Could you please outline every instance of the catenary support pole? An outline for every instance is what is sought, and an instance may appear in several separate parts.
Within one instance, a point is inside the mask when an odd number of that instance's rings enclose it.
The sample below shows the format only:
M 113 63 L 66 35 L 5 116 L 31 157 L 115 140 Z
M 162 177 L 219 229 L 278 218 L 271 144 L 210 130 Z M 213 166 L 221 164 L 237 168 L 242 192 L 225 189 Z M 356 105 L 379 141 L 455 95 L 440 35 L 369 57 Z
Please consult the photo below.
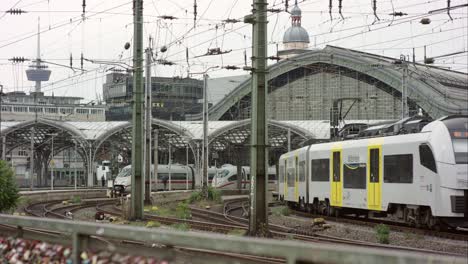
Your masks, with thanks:
M 34 127 L 31 127 L 30 136 L 30 190 L 34 189 L 33 188 L 34 174 L 34 140 L 35 134 Z
M 75 139 L 74 154 L 74 188 L 76 191 L 77 187 L 77 153 L 78 155 L 77 150 L 77 143 Z
M 205 72 L 205 74 L 203 74 L 203 147 L 202 154 L 203 162 L 202 160 L 203 170 L 202 174 L 203 180 L 203 185 L 202 192 L 206 199 L 208 195 L 208 105 L 207 100 L 208 102 L 207 93 L 207 86 L 208 76 Z
M 146 52 L 146 58 L 145 62 L 146 66 L 145 88 L 146 92 L 146 142 L 145 147 L 146 145 L 145 156 L 145 182 L 148 181 L 148 184 L 145 184 L 145 203 L 150 205 L 151 201 L 151 191 L 152 187 L 151 178 L 151 137 L 152 107 L 152 102 L 151 98 L 152 94 L 151 87 L 151 65 L 152 51 L 150 47 L 148 47 L 145 52 Z
M 266 176 L 267 168 L 267 134 L 266 111 L 266 76 L 267 72 L 266 68 L 267 60 L 267 0 L 254 0 L 253 5 L 253 14 L 246 17 L 243 21 L 253 24 L 253 39 L 252 62 L 253 73 L 252 80 L 252 108 L 251 127 L 252 131 L 251 142 L 251 189 L 250 196 L 251 202 L 249 228 L 249 235 L 254 236 L 269 236 L 268 226 L 266 194 L 267 180 Z
M 186 176 L 186 190 L 188 190 L 188 183 L 189 167 L 189 146 L 187 142 L 186 147 L 186 165 L 187 169 Z
M 143 0 L 135 0 L 133 8 L 134 28 L 133 65 L 133 100 L 132 123 L 132 163 L 131 190 L 132 194 L 131 201 L 130 220 L 143 219 L 143 209 L 144 177 L 143 164 L 144 160 L 143 153 L 144 137 L 143 139 L 144 127 L 143 119 L 144 115 L 143 106 L 144 97 L 143 82 L 143 30 Z
M 51 149 L 51 180 L 51 190 L 54 190 L 54 168 L 55 164 L 54 159 L 54 136 L 52 136 Z
M 154 189 L 157 190 L 158 190 L 158 184 L 157 186 L 158 178 L 158 159 L 159 161 L 158 154 L 158 129 L 156 126 L 156 129 L 154 131 L 154 156 L 153 154 L 154 158 L 153 165 L 154 166 L 153 171 L 154 185 L 155 183 Z

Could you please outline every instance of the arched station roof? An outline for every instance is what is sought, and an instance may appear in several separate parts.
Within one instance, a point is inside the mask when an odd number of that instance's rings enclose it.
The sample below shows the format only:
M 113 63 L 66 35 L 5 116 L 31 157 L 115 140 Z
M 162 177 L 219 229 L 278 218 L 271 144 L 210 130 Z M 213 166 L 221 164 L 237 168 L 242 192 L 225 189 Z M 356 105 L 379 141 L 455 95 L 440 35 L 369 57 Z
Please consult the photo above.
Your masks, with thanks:
M 431 117 L 436 118 L 446 115 L 455 114 L 468 114 L 468 74 L 416 63 L 407 62 L 408 74 L 409 99 L 417 102 Z M 291 58 L 286 59 L 270 66 L 268 80 L 271 80 L 283 74 L 298 68 L 305 67 L 316 64 L 325 64 L 343 67 L 365 74 L 382 82 L 401 93 L 402 81 L 402 64 L 397 64 L 398 59 L 368 53 L 332 46 L 328 46 L 320 50 L 311 50 Z M 209 110 L 211 120 L 218 120 L 232 107 L 243 98 L 251 93 L 251 78 L 249 78 L 228 94 Z M 201 118 L 201 114 L 192 118 Z
M 82 145 L 92 145 L 96 149 L 100 147 L 105 141 L 125 139 L 129 148 L 131 144 L 131 123 L 127 121 L 85 122 L 80 122 L 60 121 L 40 118 L 35 121 L 13 122 L 2 122 L 1 134 L 10 138 L 17 138 L 25 143 L 30 141 L 30 136 L 29 131 L 31 127 L 43 129 L 42 133 L 36 128 L 36 144 L 42 143 L 45 139 L 40 137 L 44 137 L 49 133 L 63 132 L 69 141 L 76 140 L 82 143 Z M 169 141 L 173 146 L 178 147 L 184 146 L 203 139 L 203 123 L 200 121 L 170 121 L 157 119 L 153 119 L 153 128 L 157 127 L 164 129 Z M 329 139 L 330 124 L 328 120 L 302 120 L 286 121 L 268 120 L 269 127 L 285 131 L 289 130 L 295 135 L 304 140 L 313 139 L 324 140 Z M 250 125 L 250 119 L 235 121 L 210 121 L 208 125 L 208 137 L 210 142 L 221 136 L 225 137 L 231 131 L 241 128 L 244 130 Z M 380 120 L 351 120 L 350 122 L 366 123 L 371 124 L 382 121 Z M 112 137 L 120 133 L 123 138 L 117 139 Z

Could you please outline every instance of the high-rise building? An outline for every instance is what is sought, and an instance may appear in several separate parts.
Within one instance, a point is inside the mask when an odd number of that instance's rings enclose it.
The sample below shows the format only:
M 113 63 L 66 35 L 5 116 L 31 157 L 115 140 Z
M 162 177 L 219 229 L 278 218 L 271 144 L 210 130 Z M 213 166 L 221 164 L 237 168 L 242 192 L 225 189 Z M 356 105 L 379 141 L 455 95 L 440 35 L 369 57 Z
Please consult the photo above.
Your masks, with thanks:
M 191 78 L 169 77 L 151 77 L 152 101 L 152 112 L 153 116 L 160 119 L 173 120 L 185 120 L 185 115 L 198 113 L 202 111 L 203 81 Z M 107 75 L 106 80 L 103 86 L 103 96 L 107 106 L 106 120 L 130 120 L 132 117 L 132 108 L 131 104 L 133 93 L 133 77 L 127 74 L 114 72 Z

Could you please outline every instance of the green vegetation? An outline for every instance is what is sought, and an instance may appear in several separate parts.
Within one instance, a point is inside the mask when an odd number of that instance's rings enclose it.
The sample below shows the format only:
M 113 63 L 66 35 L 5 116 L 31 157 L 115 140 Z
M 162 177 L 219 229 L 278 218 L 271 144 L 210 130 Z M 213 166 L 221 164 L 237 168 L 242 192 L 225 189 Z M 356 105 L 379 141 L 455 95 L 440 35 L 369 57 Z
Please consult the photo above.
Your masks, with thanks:
M 73 196 L 71 200 L 70 201 L 71 203 L 78 204 L 82 202 L 81 197 L 79 196 Z
M 146 227 L 151 228 L 160 227 L 161 225 L 161 223 L 157 221 L 148 221 L 146 225 Z
M 187 202 L 191 204 L 196 202 L 202 200 L 202 195 L 200 191 L 195 191 L 197 192 L 193 192 L 189 198 Z
M 247 231 L 243 229 L 234 229 L 230 231 L 226 234 L 230 235 L 237 236 L 242 236 L 246 235 L 246 233 Z
M 186 202 L 182 202 L 178 204 L 176 208 L 176 217 L 182 219 L 190 219 L 191 217 L 191 212 L 189 207 L 187 203 Z
M 15 208 L 18 202 L 19 197 L 19 193 L 18 189 L 14 180 L 14 174 L 10 167 L 6 161 L 0 160 L 0 212 L 8 211 Z
M 186 223 L 176 223 L 178 224 L 173 224 L 172 226 L 173 228 L 178 230 L 181 231 L 189 231 L 190 229 L 189 225 Z
M 389 236 L 390 230 L 388 226 L 384 224 L 380 224 L 376 226 L 375 225 L 375 229 L 378 242 L 384 244 L 389 244 Z
M 212 187 L 213 186 L 209 186 L 208 189 L 208 200 L 216 202 L 221 202 L 221 191 Z
M 205 199 L 203 195 L 203 191 L 197 191 L 192 193 L 187 202 L 191 204 L 201 201 L 210 201 L 218 203 L 221 202 L 221 191 L 211 186 L 209 186 L 207 190 L 207 198 Z
M 278 216 L 289 216 L 290 214 L 290 209 L 286 206 L 282 206 L 278 207 L 275 207 L 270 210 L 272 210 L 272 214 Z
M 17 204 L 18 207 L 25 207 L 31 204 L 32 202 L 32 200 L 28 197 L 24 196 L 20 196 L 22 197 L 19 197 Z

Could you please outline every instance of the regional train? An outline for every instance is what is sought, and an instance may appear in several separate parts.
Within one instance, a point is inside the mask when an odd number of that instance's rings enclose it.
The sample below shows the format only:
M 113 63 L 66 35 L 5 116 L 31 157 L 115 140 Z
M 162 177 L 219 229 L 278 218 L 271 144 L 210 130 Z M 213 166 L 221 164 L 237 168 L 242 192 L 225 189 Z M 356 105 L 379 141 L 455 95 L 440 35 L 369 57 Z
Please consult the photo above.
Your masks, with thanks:
M 303 210 L 312 211 L 329 215 L 352 214 L 359 216 L 385 216 L 392 215 L 403 221 L 416 226 L 425 226 L 430 228 L 451 227 L 468 227 L 468 116 L 458 116 L 445 117 L 427 124 L 417 133 L 357 139 L 310 145 L 284 154 L 279 158 L 279 198 L 291 206 Z
M 225 164 L 219 169 L 212 182 L 212 186 L 219 189 L 237 189 L 237 166 L 229 164 Z M 268 190 L 273 191 L 277 191 L 278 187 L 277 176 L 275 167 L 268 167 Z M 241 166 L 241 189 L 250 189 L 250 178 L 251 176 L 250 171 L 250 167 L 246 166 Z
M 158 164 L 158 174 L 157 181 L 152 180 L 152 190 L 171 190 L 194 189 L 196 181 L 195 176 L 195 171 L 192 166 L 189 166 L 177 164 L 165 165 L 167 164 Z M 129 193 L 131 188 L 131 179 L 132 169 L 130 164 L 121 170 L 114 181 L 114 189 L 120 193 Z M 209 167 L 208 171 L 209 185 L 216 174 L 216 167 Z M 153 180 L 154 168 L 152 164 L 151 169 L 151 176 Z

